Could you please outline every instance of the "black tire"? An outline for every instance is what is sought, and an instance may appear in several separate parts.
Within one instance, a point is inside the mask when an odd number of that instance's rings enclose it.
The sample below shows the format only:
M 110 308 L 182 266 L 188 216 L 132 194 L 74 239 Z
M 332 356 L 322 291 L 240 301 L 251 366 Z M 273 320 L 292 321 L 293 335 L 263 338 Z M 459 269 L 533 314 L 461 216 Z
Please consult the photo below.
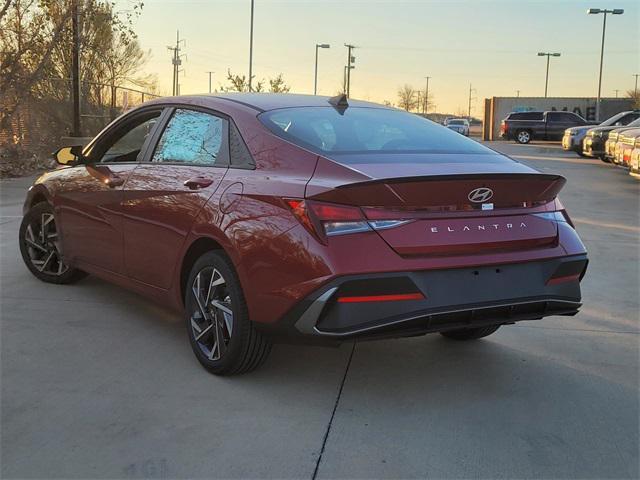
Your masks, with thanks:
M 22 220 L 19 231 L 19 244 L 21 255 L 26 266 L 35 277 L 44 282 L 58 284 L 68 284 L 73 283 L 85 277 L 86 273 L 66 265 L 62 258 L 60 244 L 57 234 L 56 220 L 53 208 L 49 203 L 42 202 L 33 206 L 25 215 Z M 43 232 L 44 217 L 48 220 Z
M 470 328 L 452 330 L 448 331 L 440 332 L 444 337 L 455 340 L 473 340 L 482 338 L 492 334 L 500 328 L 500 325 L 493 325 L 495 326 L 490 326 Z
M 189 340 L 195 355 L 202 366 L 211 373 L 217 375 L 234 375 L 250 372 L 265 362 L 271 350 L 271 342 L 255 328 L 249 317 L 246 303 L 238 277 L 229 259 L 221 251 L 213 251 L 203 254 L 193 265 L 185 289 L 185 315 Z M 194 293 L 195 286 L 208 282 L 206 299 L 203 292 L 199 302 L 204 307 L 206 315 L 202 314 Z M 217 346 L 217 338 L 222 338 L 221 347 Z M 220 279 L 224 282 L 211 287 L 214 283 L 218 283 Z M 218 306 L 213 305 L 214 300 Z M 200 340 L 195 337 L 202 336 Z
M 584 151 L 578 151 L 576 153 L 581 157 L 586 158 L 590 157 L 582 152 Z
M 523 130 L 518 130 L 515 132 L 515 136 L 514 138 L 517 143 L 522 144 L 529 144 L 532 139 L 532 135 L 530 131 L 529 130 L 521 129 Z
M 611 163 L 610 159 L 607 157 L 603 155 L 601 157 L 600 155 L 600 160 L 604 162 L 605 163 Z

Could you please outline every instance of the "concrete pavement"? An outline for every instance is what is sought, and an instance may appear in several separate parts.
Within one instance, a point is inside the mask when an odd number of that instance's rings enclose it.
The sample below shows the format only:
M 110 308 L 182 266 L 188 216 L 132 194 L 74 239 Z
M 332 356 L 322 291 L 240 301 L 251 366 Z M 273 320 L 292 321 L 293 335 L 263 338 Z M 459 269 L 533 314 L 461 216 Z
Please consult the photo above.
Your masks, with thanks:
M 638 478 L 639 274 L 640 220 L 638 216 L 639 183 L 620 170 L 597 161 L 573 162 L 581 159 L 551 146 L 496 143 L 491 146 L 542 170 L 562 174 L 569 178 L 562 197 L 590 253 L 591 264 L 583 285 L 585 308 L 577 317 L 555 317 L 501 328 L 495 335 L 474 343 L 456 343 L 437 336 L 356 344 L 352 358 L 350 344 L 337 349 L 277 346 L 264 368 L 237 378 L 215 378 L 200 368 L 190 350 L 181 319 L 138 296 L 91 277 L 73 286 L 46 285 L 33 278 L 22 264 L 17 247 L 17 232 L 27 180 L 21 179 L 0 182 L 0 243 L 1 477 L 6 478 L 313 478 L 468 478 Z

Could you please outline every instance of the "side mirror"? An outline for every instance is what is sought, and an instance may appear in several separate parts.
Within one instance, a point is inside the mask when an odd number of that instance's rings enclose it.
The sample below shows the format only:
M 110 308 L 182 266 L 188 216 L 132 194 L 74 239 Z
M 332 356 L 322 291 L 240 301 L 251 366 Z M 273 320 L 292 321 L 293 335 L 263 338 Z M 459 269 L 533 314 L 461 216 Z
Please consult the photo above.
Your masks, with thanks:
M 73 165 L 79 163 L 82 157 L 82 146 L 77 145 L 75 146 L 63 147 L 59 149 L 53 153 L 53 157 L 59 165 Z

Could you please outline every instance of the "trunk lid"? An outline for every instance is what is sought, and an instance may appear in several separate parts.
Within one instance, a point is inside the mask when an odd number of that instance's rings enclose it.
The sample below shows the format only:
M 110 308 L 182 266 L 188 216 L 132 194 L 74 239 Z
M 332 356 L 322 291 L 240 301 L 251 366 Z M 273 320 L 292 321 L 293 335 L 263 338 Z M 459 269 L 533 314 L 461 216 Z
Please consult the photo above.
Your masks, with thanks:
M 359 206 L 369 221 L 408 220 L 404 225 L 376 229 L 377 233 L 400 255 L 449 255 L 467 253 L 483 253 L 487 251 L 538 248 L 557 242 L 557 224 L 553 216 L 538 215 L 542 208 L 554 200 L 566 181 L 562 176 L 543 174 L 500 155 L 439 155 L 426 161 L 425 154 L 390 155 L 388 160 L 369 155 L 355 159 L 351 156 L 349 165 L 345 166 L 320 158 L 317 168 L 307 187 L 307 198 L 319 201 Z

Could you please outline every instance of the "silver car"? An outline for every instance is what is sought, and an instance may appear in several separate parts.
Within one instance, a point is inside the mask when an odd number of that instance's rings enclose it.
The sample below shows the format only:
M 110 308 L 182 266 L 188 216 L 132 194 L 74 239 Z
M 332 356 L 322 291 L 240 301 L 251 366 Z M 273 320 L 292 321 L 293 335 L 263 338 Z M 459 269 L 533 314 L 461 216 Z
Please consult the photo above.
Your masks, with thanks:
M 465 136 L 469 136 L 469 127 L 470 129 L 469 123 L 467 119 L 453 118 L 455 119 L 447 119 L 445 122 L 445 126 L 450 129 L 455 131 Z

